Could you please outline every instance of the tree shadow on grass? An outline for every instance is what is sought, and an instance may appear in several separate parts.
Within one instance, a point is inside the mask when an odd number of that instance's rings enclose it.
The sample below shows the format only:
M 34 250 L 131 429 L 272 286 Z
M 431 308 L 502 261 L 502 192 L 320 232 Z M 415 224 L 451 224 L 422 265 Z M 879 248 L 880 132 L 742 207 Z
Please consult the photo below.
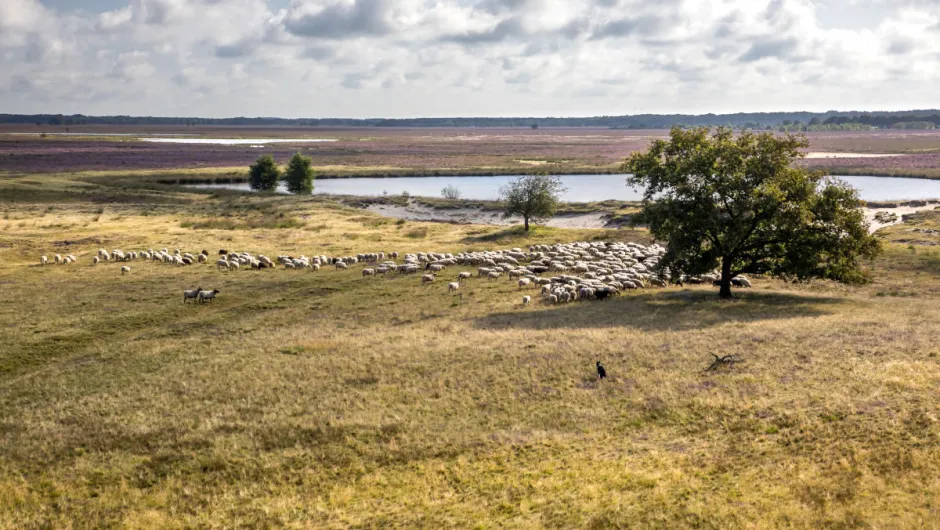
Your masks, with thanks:
M 833 314 L 824 307 L 840 303 L 842 299 L 831 297 L 800 296 L 791 294 L 754 292 L 738 293 L 734 300 L 720 300 L 715 291 L 667 290 L 629 294 L 604 301 L 577 302 L 558 306 L 546 311 L 520 311 L 494 314 L 478 319 L 475 323 L 476 328 L 494 330 L 521 328 L 526 329 L 568 329 L 630 327 L 646 331 L 670 331 L 703 329 L 728 323 L 747 323 L 768 320 L 811 317 Z

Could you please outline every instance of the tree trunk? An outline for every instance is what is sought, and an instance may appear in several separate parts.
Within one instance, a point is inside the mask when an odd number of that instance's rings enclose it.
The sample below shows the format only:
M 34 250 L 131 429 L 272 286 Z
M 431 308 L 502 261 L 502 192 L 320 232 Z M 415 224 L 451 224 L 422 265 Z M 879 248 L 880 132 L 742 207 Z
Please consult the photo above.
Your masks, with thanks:
M 524 228 L 527 233 L 529 230 L 529 220 L 528 216 L 524 216 Z
M 732 298 L 731 285 L 731 278 L 732 280 L 731 272 L 732 260 L 725 256 L 722 261 L 722 269 L 720 283 L 720 291 L 719 296 L 723 299 Z

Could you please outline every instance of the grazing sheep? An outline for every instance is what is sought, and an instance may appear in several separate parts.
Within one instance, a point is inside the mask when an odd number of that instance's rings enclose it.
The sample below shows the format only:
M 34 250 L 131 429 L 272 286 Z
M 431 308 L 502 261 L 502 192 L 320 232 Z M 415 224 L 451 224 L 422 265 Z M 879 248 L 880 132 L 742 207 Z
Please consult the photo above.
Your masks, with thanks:
M 374 277 L 376 273 L 375 269 L 368 268 L 362 270 L 362 276 L 364 277 L 368 276 L 372 276 Z
M 336 270 L 344 270 L 348 269 L 348 267 L 346 263 L 341 261 L 336 261 L 335 266 Z
M 128 266 L 122 266 L 121 269 L 121 273 L 122 275 L 129 274 L 131 270 L 132 269 Z
M 225 259 L 221 259 L 216 262 L 216 265 L 219 270 L 220 269 L 225 268 L 223 269 L 228 269 L 229 267 L 229 262 Z
M 423 274 L 421 278 L 421 282 L 422 284 L 426 283 L 430 283 L 434 281 L 436 275 L 432 274 Z
M 528 278 L 523 278 L 518 280 L 519 289 L 521 290 L 522 289 L 529 286 L 531 282 Z
M 198 302 L 204 302 L 208 301 L 210 302 L 220 293 L 219 289 L 215 289 L 211 291 L 200 290 L 198 294 Z
M 224 249 L 220 249 L 218 252 L 218 255 L 223 256 L 227 255 L 228 253 L 228 251 Z
M 55 264 L 60 264 L 62 261 L 62 256 L 58 254 L 55 254 L 54 256 L 54 260 Z
M 94 266 L 98 264 L 100 260 L 98 256 L 94 256 L 92 261 Z
M 199 254 L 198 258 L 197 258 L 199 263 L 204 263 L 208 261 L 208 256 L 205 254 Z
M 468 272 L 460 272 L 458 275 L 458 280 L 470 279 L 472 277 L 472 273 Z
M 502 276 L 502 273 L 501 273 L 493 271 L 488 273 L 488 277 L 490 281 L 495 280 Z
M 191 290 L 185 290 L 183 294 L 183 303 L 185 304 L 188 299 L 193 299 L 194 301 L 198 299 L 199 294 L 202 290 L 201 286 L 195 289 Z
M 522 299 L 522 303 L 523 307 L 527 306 L 530 304 L 531 300 L 531 296 L 524 296 Z
M 452 282 L 448 284 L 448 291 L 451 292 L 455 292 L 459 290 L 459 282 Z
M 46 265 L 48 264 L 48 260 L 47 256 L 43 255 L 40 259 L 40 264 L 42 265 Z
M 559 299 L 557 295 L 553 294 L 551 294 L 548 299 L 550 304 L 555 305 L 558 303 Z

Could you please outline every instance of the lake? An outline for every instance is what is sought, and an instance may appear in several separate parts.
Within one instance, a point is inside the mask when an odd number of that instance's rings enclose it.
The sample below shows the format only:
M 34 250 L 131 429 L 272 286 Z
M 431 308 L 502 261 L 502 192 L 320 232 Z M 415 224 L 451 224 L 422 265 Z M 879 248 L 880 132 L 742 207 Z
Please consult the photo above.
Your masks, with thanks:
M 366 196 L 399 195 L 406 191 L 413 196 L 440 197 L 442 188 L 449 185 L 457 187 L 461 193 L 461 198 L 475 200 L 496 200 L 500 189 L 516 176 L 497 176 L 477 177 L 460 177 L 426 177 L 322 179 L 315 182 L 314 194 L 329 194 Z M 867 201 L 888 201 L 940 199 L 940 180 L 859 176 L 838 177 L 860 191 L 861 199 Z M 642 191 L 626 187 L 624 174 L 611 175 L 558 175 L 567 190 L 561 198 L 566 202 L 591 202 L 607 200 L 638 201 L 642 199 Z M 248 183 L 236 184 L 211 184 L 194 186 L 201 188 L 222 188 L 249 191 Z
M 162 138 L 137 138 L 142 142 L 158 143 L 189 144 L 206 145 L 256 145 L 260 146 L 268 144 L 283 143 L 311 143 L 336 142 L 336 139 L 282 138 L 277 139 L 265 138 Z

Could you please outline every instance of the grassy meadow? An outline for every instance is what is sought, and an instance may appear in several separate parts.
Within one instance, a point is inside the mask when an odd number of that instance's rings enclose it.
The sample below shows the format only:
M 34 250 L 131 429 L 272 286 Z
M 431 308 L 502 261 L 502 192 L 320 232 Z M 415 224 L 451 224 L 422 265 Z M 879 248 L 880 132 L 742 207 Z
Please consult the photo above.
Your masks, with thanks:
M 867 265 L 873 282 L 853 288 L 821 282 L 798 286 L 762 278 L 732 301 L 720 302 L 712 288 L 640 290 L 603 302 L 522 306 L 519 288 L 508 280 L 466 282 L 459 296 L 447 293 L 446 282 L 465 267 L 450 268 L 434 285 L 421 286 L 418 276 L 362 278 L 360 264 L 347 271 L 218 271 L 211 264 L 179 268 L 137 260 L 126 277 L 115 263 L 90 265 L 97 248 L 249 251 L 268 254 L 340 255 L 382 251 L 462 251 L 581 240 L 650 240 L 644 231 L 537 229 L 532 235 L 496 227 L 396 222 L 320 198 L 268 197 L 105 186 L 88 179 L 34 175 L 0 181 L 0 528 L 42 528 L 936 528 L 940 519 L 940 340 L 940 252 L 935 233 L 908 231 L 940 225 L 940 211 L 884 231 L 886 255 Z M 222 291 L 212 304 L 182 304 L 181 290 L 198 286 Z M 707 373 L 712 354 L 737 353 L 744 362 Z M 39 255 L 76 253 L 78 264 L 40 267 Z M 593 369 L 600 358 L 611 377 L 598 383 Z

